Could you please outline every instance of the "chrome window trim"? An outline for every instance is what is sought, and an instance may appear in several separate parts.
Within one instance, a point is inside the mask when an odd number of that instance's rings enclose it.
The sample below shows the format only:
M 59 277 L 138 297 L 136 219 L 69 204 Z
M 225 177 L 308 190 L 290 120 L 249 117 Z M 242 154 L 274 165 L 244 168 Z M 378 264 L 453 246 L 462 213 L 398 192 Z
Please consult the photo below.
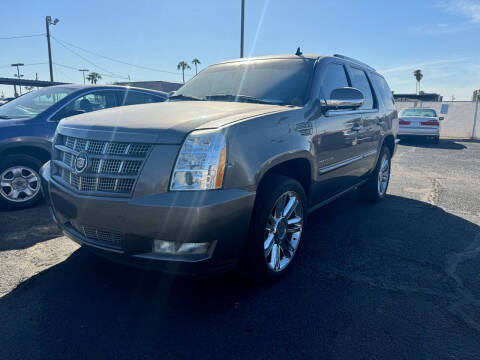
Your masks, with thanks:
M 125 90 L 121 88 L 110 88 L 108 89 L 94 89 L 86 90 L 70 101 L 63 105 L 52 114 L 48 117 L 46 121 L 49 122 L 57 123 L 60 121 L 55 121 L 50 119 L 53 117 L 64 108 L 68 105 L 80 98 L 84 96 L 94 92 L 113 91 L 122 91 L 126 92 L 127 90 Z M 159 94 L 153 94 L 147 91 L 145 91 L 134 89 L 128 90 L 128 91 L 135 92 L 154 96 L 158 96 L 160 98 L 164 98 Z M 126 106 L 124 105 L 118 105 L 114 107 Z M 166 97 L 163 99 L 165 100 L 168 98 Z
M 380 111 L 377 109 L 363 109 L 359 110 L 329 110 L 325 113 L 327 117 L 345 115 L 354 115 L 366 113 L 377 113 Z
M 334 170 L 365 158 L 376 154 L 377 150 L 375 149 L 360 155 L 332 164 L 325 167 L 320 168 L 319 171 L 320 174 L 324 174 L 326 173 Z

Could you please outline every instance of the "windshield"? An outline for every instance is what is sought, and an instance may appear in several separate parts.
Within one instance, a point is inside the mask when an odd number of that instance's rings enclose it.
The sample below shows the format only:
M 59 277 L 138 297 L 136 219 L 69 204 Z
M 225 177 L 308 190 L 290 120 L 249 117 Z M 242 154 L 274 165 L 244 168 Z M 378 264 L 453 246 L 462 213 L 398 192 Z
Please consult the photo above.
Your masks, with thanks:
M 74 91 L 75 91 L 75 88 L 63 87 L 47 87 L 24 95 L 13 100 L 0 107 L 0 119 L 21 118 L 32 118 L 41 113 Z
M 314 60 L 308 59 L 277 59 L 273 60 L 264 60 L 237 62 L 216 65 L 208 68 L 201 72 L 181 88 L 169 100 L 205 100 L 239 102 L 253 102 L 280 105 L 286 105 L 303 106 L 307 100 L 309 84 L 313 72 Z
M 400 116 L 407 117 L 411 116 L 420 117 L 435 117 L 437 116 L 436 112 L 432 109 L 413 108 L 415 109 L 405 109 L 401 112 Z

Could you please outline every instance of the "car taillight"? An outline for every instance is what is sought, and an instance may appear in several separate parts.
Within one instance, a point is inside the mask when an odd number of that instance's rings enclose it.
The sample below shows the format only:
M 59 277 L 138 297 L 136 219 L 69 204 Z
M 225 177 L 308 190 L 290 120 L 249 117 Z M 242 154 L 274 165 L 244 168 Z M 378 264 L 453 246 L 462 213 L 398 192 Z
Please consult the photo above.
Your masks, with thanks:
M 430 121 L 422 122 L 421 121 L 421 125 L 424 126 L 438 126 L 439 124 L 440 123 L 436 120 L 428 120 Z
M 399 125 L 410 125 L 410 121 L 400 120 L 399 121 Z

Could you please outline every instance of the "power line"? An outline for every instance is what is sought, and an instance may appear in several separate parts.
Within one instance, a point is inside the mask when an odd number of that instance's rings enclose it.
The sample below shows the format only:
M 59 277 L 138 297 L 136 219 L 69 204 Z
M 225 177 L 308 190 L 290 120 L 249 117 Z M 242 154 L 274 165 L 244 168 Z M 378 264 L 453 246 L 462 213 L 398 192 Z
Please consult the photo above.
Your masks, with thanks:
M 75 45 L 64 40 L 51 36 L 53 38 L 58 42 L 63 42 L 63 43 L 75 48 L 91 54 L 108 60 L 126 65 L 152 71 L 160 72 L 165 73 L 177 75 L 179 75 L 178 72 L 173 72 L 145 66 L 135 64 L 116 59 L 97 53 Z
M 20 39 L 21 38 L 28 38 L 41 36 L 45 36 L 45 33 L 40 34 L 24 35 L 13 36 L 7 37 L 0 37 L 0 40 Z
M 94 63 L 83 56 L 79 54 L 61 42 L 56 39 L 56 38 L 52 36 L 52 37 L 56 42 L 67 50 L 71 52 L 80 58 L 89 63 L 97 68 L 110 74 L 111 74 L 112 77 L 114 77 L 127 78 L 123 76 L 112 72 Z
M 68 65 L 62 64 L 55 62 L 53 63 L 58 66 L 59 66 L 73 70 L 78 71 L 79 69 L 79 67 L 75 67 Z M 112 78 L 115 78 L 128 79 L 128 77 L 117 75 L 119 76 L 113 76 L 108 74 L 100 73 L 99 73 L 100 75 Z

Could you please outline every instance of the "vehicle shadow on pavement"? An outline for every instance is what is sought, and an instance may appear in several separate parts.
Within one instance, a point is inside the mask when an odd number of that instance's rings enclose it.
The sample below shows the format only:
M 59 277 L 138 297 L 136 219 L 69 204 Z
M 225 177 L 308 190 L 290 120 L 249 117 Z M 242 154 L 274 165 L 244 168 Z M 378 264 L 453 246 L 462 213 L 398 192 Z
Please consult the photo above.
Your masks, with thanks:
M 97 258 L 81 248 L 65 261 L 31 278 L 0 300 L 0 358 L 129 358 L 258 358 L 264 353 L 269 358 L 379 358 L 398 359 L 422 357 L 442 358 L 447 354 L 458 359 L 479 352 L 478 335 L 463 317 L 478 309 L 479 287 L 477 273 L 465 273 L 469 268 L 462 267 L 462 255 L 477 239 L 480 227 L 430 204 L 397 196 L 389 196 L 378 205 L 360 203 L 352 193 L 310 215 L 303 245 L 294 268 L 283 280 L 269 285 L 254 285 L 238 276 L 226 275 L 204 280 L 132 269 Z
M 462 150 L 468 148 L 464 144 L 458 142 L 457 140 L 447 139 L 440 139 L 438 144 L 432 144 L 429 140 L 425 139 L 407 138 L 402 138 L 399 144 L 406 146 L 412 146 L 426 148 L 434 148 L 450 150 Z
M 61 232 L 51 219 L 48 209 L 45 202 L 35 207 L 22 210 L 0 210 L 0 251 L 19 249 L 24 249 L 32 246 L 40 242 L 46 241 L 56 237 L 61 236 Z

